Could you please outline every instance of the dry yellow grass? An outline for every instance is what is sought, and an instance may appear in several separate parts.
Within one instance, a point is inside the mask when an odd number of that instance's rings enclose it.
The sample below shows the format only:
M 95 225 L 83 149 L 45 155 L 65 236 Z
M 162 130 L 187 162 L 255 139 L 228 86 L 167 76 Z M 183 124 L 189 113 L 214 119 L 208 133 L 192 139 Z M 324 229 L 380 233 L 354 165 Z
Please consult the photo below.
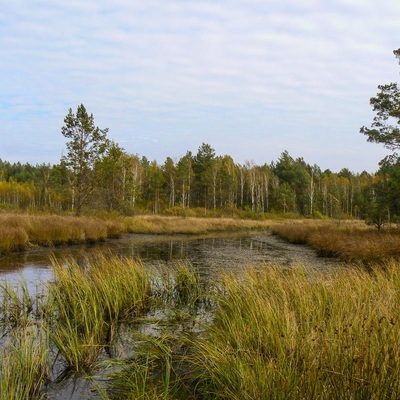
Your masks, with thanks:
M 108 237 L 116 237 L 125 232 L 125 227 L 120 221 L 107 220 L 84 217 L 79 218 L 75 217 L 51 215 L 39 215 L 17 214 L 6 213 L 8 214 L 0 214 L 0 254 L 23 250 L 30 246 L 53 246 L 57 245 L 70 244 L 103 240 Z
M 95 242 L 110 238 L 118 237 L 124 233 L 151 234 L 204 234 L 216 232 L 230 232 L 248 230 L 258 230 L 267 229 L 272 221 L 259 221 L 224 218 L 192 218 L 160 216 L 139 216 L 135 217 L 106 219 L 102 218 L 49 215 L 34 215 L 6 213 L 0 215 L 0 254 L 23 250 L 30 246 L 51 246 L 89 242 Z
M 340 224 L 330 221 L 323 221 L 319 222 L 311 221 L 305 221 L 278 225 L 273 227 L 273 232 L 292 243 L 303 244 L 307 244 L 314 248 L 320 256 L 328 256 L 337 257 L 344 261 L 368 263 L 375 263 L 394 258 L 400 258 L 400 234 L 398 229 L 389 229 L 385 231 L 379 231 L 372 227 L 370 227 L 361 221 L 352 221 Z
M 124 219 L 128 233 L 155 234 L 203 234 L 215 232 L 228 232 L 244 230 L 248 230 L 267 229 L 270 225 L 270 221 L 259 221 L 223 218 L 200 218 L 188 217 L 190 218 L 176 217 L 148 216 L 137 216 L 139 217 L 128 218 Z

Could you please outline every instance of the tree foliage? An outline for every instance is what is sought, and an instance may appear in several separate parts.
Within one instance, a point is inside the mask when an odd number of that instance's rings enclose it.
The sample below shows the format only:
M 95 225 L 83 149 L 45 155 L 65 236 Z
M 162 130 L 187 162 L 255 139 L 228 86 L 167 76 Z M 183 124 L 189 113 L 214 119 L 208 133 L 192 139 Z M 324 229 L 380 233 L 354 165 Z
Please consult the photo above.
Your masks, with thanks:
M 397 83 L 391 83 L 378 86 L 379 91 L 376 96 L 371 98 L 370 103 L 373 109 L 376 114 L 370 128 L 364 126 L 359 130 L 368 137 L 367 141 L 372 142 L 381 143 L 387 148 L 394 151 L 399 149 L 400 145 L 400 91 Z M 400 49 L 393 51 L 396 57 L 400 62 Z
M 78 106 L 76 114 L 70 109 L 64 120 L 64 125 L 61 130 L 64 137 L 69 139 L 66 145 L 68 152 L 62 159 L 66 166 L 70 168 L 71 172 L 71 185 L 73 189 L 73 205 L 76 209 L 77 216 L 81 213 L 82 207 L 84 203 L 93 190 L 95 176 L 93 172 L 95 164 L 100 158 L 106 150 L 108 142 L 106 136 L 108 129 L 101 129 L 95 126 L 93 114 L 88 114 L 83 104 Z
M 400 91 L 397 83 L 391 83 L 383 85 L 378 85 L 378 94 L 370 99 L 370 103 L 375 113 L 370 129 L 364 126 L 359 131 L 366 135 L 369 142 L 381 143 L 387 148 L 395 152 L 381 161 L 381 169 L 378 181 L 373 185 L 371 190 L 373 194 L 371 203 L 367 209 L 367 218 L 380 229 L 385 223 L 391 219 L 391 215 L 399 212 L 396 199 L 400 197 L 400 191 L 398 171 L 398 164 L 399 158 L 396 152 L 400 147 Z M 393 51 L 400 64 L 400 49 Z

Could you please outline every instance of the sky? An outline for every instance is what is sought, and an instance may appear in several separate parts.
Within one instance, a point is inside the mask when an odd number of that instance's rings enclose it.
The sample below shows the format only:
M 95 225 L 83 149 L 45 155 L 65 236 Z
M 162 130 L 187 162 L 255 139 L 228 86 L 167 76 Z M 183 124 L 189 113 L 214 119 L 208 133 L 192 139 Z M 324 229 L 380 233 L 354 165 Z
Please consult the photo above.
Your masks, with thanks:
M 218 155 L 229 155 L 239 164 L 248 160 L 260 165 L 277 161 L 285 149 L 294 158 L 302 157 L 306 162 L 336 172 L 345 167 L 356 173 L 364 171 L 375 172 L 379 167 L 379 161 L 391 152 L 381 145 L 369 142 L 359 131 L 362 126 L 370 126 L 374 115 L 368 100 L 378 92 L 378 85 L 399 81 L 400 67 L 392 51 L 400 47 L 400 0 L 75 0 L 2 0 L 0 11 L 0 159 L 12 162 L 57 164 L 67 148 L 61 129 L 69 109 L 75 111 L 81 103 L 93 114 L 96 126 L 109 129 L 107 136 L 130 153 L 163 163 L 168 156 L 177 161 L 189 151 L 195 154 L 202 143 L 209 143 Z

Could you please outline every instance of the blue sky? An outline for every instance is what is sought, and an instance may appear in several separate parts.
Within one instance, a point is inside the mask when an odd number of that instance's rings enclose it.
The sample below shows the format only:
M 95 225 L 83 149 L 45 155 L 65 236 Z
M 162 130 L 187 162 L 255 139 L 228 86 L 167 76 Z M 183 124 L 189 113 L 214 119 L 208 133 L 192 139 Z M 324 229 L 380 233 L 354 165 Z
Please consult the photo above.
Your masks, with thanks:
M 230 154 L 238 164 L 252 159 L 257 165 L 276 161 L 284 150 L 322 168 L 337 171 L 344 167 L 356 172 L 377 170 L 379 161 L 389 152 L 380 145 L 366 142 L 366 137 L 359 133 L 360 126 L 371 124 L 373 115 L 368 99 L 376 94 L 378 85 L 398 81 L 400 68 L 391 51 L 400 47 L 400 2 L 395 0 L 153 0 L 15 0 L 2 3 L 0 10 L 0 158 L 11 162 L 58 163 L 65 146 L 65 140 L 60 131 L 69 108 L 75 110 L 81 102 L 94 115 L 96 126 L 109 129 L 108 137 L 116 141 L 128 152 L 163 163 L 167 155 L 177 160 L 189 150 L 195 153 L 202 142 L 210 143 L 218 155 Z

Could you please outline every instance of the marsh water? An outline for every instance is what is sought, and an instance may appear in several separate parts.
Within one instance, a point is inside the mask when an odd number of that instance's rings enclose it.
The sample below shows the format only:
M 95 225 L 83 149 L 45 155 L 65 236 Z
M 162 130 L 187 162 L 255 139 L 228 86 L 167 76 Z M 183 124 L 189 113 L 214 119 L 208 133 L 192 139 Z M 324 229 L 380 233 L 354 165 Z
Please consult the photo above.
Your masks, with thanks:
M 266 232 L 253 233 L 244 234 L 221 234 L 210 236 L 188 236 L 184 235 L 170 236 L 140 235 L 126 235 L 119 239 L 111 240 L 92 245 L 83 245 L 48 249 L 40 248 L 11 255 L 0 257 L 0 283 L 7 281 L 15 284 L 22 279 L 26 280 L 30 291 L 40 290 L 44 283 L 52 280 L 51 257 L 62 258 L 71 256 L 78 259 L 83 259 L 100 253 L 107 254 L 115 254 L 140 260 L 146 265 L 167 265 L 180 261 L 189 262 L 200 274 L 203 280 L 213 279 L 216 271 L 222 269 L 234 270 L 239 271 L 247 266 L 262 266 L 275 265 L 286 267 L 297 264 L 303 264 L 318 269 L 328 269 L 338 263 L 333 259 L 318 258 L 313 250 L 304 246 L 291 245 Z M 98 399 L 102 397 L 91 389 L 92 385 L 86 378 L 71 375 L 61 381 L 51 384 L 47 393 L 49 399 Z M 126 348 L 126 342 L 121 348 Z
M 205 278 L 217 269 L 238 269 L 246 266 L 263 264 L 288 266 L 294 264 L 303 264 L 317 268 L 327 268 L 335 264 L 336 260 L 317 257 L 313 250 L 303 246 L 291 245 L 283 241 L 267 232 L 244 234 L 221 234 L 210 236 L 177 235 L 173 236 L 147 235 L 125 235 L 119 239 L 111 240 L 91 245 L 81 245 L 66 247 L 35 249 L 6 256 L 0 257 L 0 282 L 8 281 L 16 282 L 22 278 L 26 280 L 31 288 L 51 279 L 51 256 L 59 258 L 72 256 L 79 259 L 100 253 L 107 254 L 115 254 L 140 260 L 147 264 L 164 264 L 173 263 L 180 260 L 191 263 Z

